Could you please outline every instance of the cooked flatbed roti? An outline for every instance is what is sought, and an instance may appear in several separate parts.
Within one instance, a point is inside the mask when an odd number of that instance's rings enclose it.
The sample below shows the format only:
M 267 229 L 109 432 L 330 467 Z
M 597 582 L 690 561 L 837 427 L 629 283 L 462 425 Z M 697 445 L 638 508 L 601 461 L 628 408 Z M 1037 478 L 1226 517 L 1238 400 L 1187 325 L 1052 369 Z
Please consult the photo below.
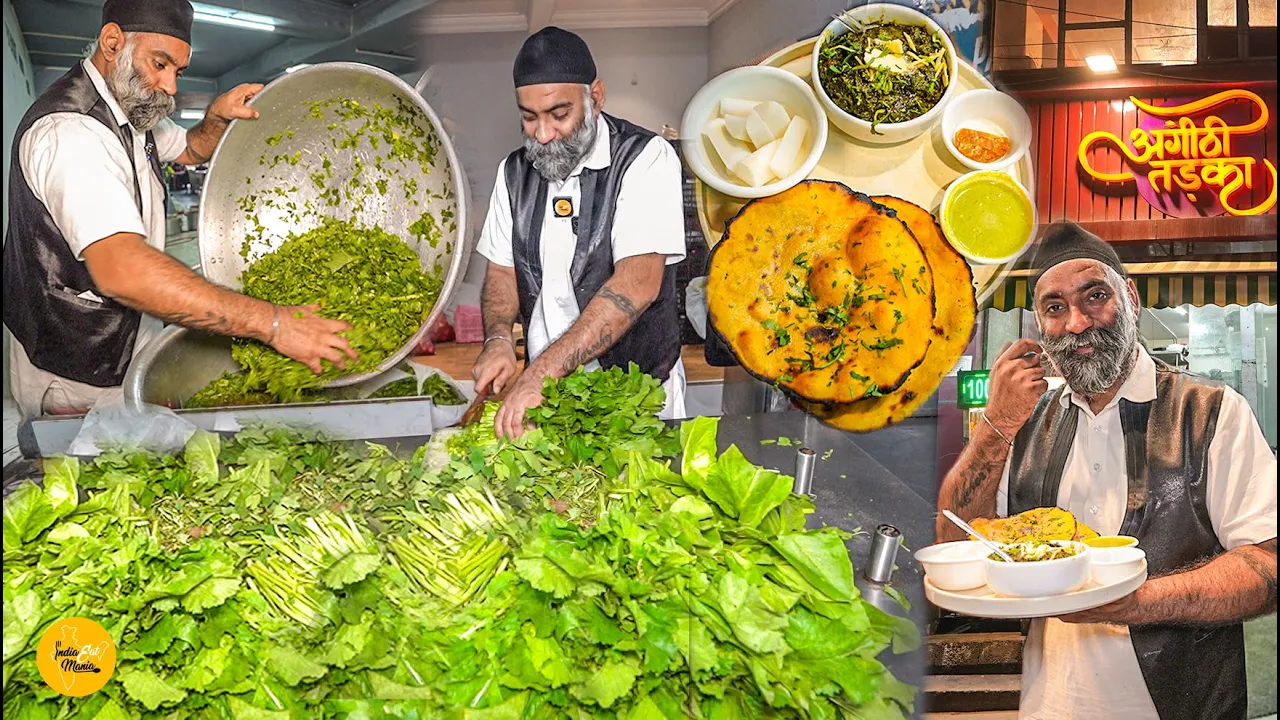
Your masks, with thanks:
M 933 216 L 925 210 L 907 201 L 891 196 L 875 196 L 872 200 L 893 210 L 908 226 L 923 250 L 935 279 L 935 310 L 931 341 L 923 360 L 899 388 L 880 397 L 839 404 L 804 403 L 804 408 L 832 426 L 844 430 L 859 432 L 873 431 L 908 418 L 936 391 L 942 379 L 956 364 L 970 342 L 975 324 L 976 306 L 970 267 L 963 257 L 950 246 Z
M 907 225 L 889 209 L 837 182 L 806 181 L 778 195 L 751 201 L 727 224 L 724 237 L 713 251 L 708 275 L 707 298 L 711 321 L 747 371 L 812 403 L 845 403 L 889 393 L 903 384 L 924 358 L 934 334 L 934 277 L 924 252 Z

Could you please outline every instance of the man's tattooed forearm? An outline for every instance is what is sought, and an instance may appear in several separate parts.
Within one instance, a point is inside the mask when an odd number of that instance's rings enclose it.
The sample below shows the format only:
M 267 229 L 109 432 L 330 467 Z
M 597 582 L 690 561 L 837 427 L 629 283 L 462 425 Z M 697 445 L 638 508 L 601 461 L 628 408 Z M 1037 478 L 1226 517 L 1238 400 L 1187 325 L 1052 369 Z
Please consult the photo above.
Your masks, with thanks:
M 622 312 L 627 316 L 630 322 L 635 322 L 641 313 L 635 306 L 630 299 L 623 295 L 612 290 L 606 286 L 601 288 L 598 293 L 598 297 L 609 301 Z
M 593 360 L 614 344 L 614 339 L 611 332 L 605 330 L 597 340 L 591 346 L 574 350 L 565 360 L 562 367 L 564 375 L 572 374 L 577 368 L 586 364 Z
M 973 497 L 976 492 L 988 480 L 988 472 L 984 469 L 979 469 L 974 472 L 972 476 L 964 480 L 957 492 L 956 504 L 958 508 L 962 508 L 966 507 L 973 501 Z
M 234 335 L 237 327 L 229 318 L 210 311 L 205 311 L 203 315 L 175 312 L 150 312 L 151 315 L 167 323 L 176 324 L 185 328 L 204 331 L 222 335 Z

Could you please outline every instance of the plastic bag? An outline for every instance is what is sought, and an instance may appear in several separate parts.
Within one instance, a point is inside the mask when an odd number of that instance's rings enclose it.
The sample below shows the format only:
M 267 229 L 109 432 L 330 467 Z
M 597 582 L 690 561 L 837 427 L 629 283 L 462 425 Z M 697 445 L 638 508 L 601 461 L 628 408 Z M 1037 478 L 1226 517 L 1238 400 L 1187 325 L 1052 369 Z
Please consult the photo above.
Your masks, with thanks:
M 706 301 L 706 286 L 707 278 L 704 276 L 691 279 L 685 290 L 685 301 L 686 317 L 700 337 L 706 339 L 707 308 Z
M 147 403 L 136 409 L 128 407 L 120 399 L 96 403 L 85 416 L 79 432 L 70 444 L 68 455 L 92 457 L 109 450 L 143 451 L 155 454 L 170 454 L 180 452 L 197 427 L 179 416 L 171 409 Z

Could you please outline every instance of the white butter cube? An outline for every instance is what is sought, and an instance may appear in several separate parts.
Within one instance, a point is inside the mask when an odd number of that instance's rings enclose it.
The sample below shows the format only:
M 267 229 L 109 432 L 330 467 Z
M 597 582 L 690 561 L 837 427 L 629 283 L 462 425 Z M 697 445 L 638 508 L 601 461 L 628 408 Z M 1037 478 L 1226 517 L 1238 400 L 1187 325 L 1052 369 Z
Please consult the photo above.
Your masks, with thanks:
M 803 117 L 795 116 L 791 120 L 782 136 L 777 150 L 770 162 L 770 169 L 778 178 L 786 178 L 796 170 L 800 162 L 799 154 L 808 131 L 808 123 Z
M 746 116 L 726 115 L 722 117 L 725 122 L 728 133 L 736 139 L 746 142 L 750 140 L 746 130 L 746 124 L 747 120 Z
M 761 103 L 755 107 L 747 117 L 746 129 L 752 143 L 759 148 L 781 137 L 791 119 L 781 104 L 773 101 Z
M 726 168 L 731 170 L 751 154 L 749 147 L 744 143 L 735 139 L 728 133 L 725 120 L 721 117 L 710 120 L 703 132 L 711 143 L 720 159 Z
M 760 102 L 735 98 L 725 98 L 720 101 L 720 111 L 721 115 L 728 116 L 733 115 L 735 116 L 746 117 Z
M 773 177 L 769 165 L 782 141 L 774 141 L 761 147 L 739 163 L 734 168 L 734 172 L 750 186 L 757 187 L 767 184 Z

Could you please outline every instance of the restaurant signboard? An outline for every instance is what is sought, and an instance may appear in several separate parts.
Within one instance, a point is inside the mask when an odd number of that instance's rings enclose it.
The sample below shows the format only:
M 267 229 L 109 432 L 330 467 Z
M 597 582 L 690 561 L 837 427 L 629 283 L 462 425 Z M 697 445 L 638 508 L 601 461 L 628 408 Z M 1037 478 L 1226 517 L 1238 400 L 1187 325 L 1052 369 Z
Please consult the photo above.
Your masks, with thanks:
M 1101 183 L 1135 183 L 1138 194 L 1155 208 L 1170 217 L 1199 217 L 1219 215 L 1248 216 L 1263 214 L 1275 206 L 1277 195 L 1277 168 L 1264 155 L 1263 135 L 1270 121 L 1267 103 L 1258 95 L 1245 89 L 1230 89 L 1202 98 L 1167 98 L 1161 105 L 1131 97 L 1129 101 L 1138 113 L 1138 124 L 1128 134 L 1127 142 L 1109 130 L 1097 130 L 1082 137 L 1077 152 L 1081 171 Z M 1118 172 L 1103 170 L 1093 160 L 1094 153 L 1103 147 L 1115 147 L 1125 160 Z M 1255 185 L 1265 189 L 1261 202 L 1250 202 Z

